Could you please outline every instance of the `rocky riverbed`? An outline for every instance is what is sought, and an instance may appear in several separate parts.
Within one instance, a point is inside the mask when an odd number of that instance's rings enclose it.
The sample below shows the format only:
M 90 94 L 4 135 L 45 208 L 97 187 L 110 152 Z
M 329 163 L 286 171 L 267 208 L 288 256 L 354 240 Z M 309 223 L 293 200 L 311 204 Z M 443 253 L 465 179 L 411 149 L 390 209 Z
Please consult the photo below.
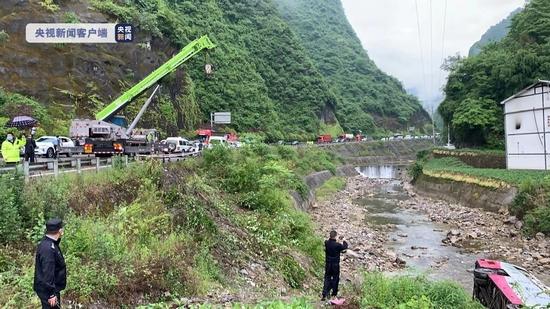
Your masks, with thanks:
M 316 224 L 318 234 L 326 239 L 331 230 L 336 230 L 349 243 L 350 248 L 342 258 L 341 267 L 341 279 L 349 281 L 358 278 L 362 270 L 377 271 L 392 271 L 405 267 L 405 262 L 394 252 L 386 247 L 392 229 L 391 225 L 384 225 L 368 224 L 365 219 L 369 210 L 355 201 L 358 199 L 374 193 L 379 185 L 380 181 L 366 179 L 361 176 L 347 178 L 347 184 L 345 189 L 337 193 L 327 201 L 319 201 L 314 203 L 310 212 L 312 219 Z
M 506 261 L 521 266 L 534 273 L 546 284 L 550 284 L 550 238 L 541 233 L 533 237 L 523 236 L 522 229 L 523 223 L 515 217 L 509 215 L 507 210 L 502 209 L 497 213 L 490 212 L 480 209 L 470 208 L 463 205 L 430 199 L 417 194 L 408 182 L 404 182 L 404 188 L 409 196 L 407 200 L 399 202 L 399 206 L 404 209 L 411 209 L 426 214 L 432 222 L 441 223 L 450 226 L 442 240 L 445 245 L 457 247 L 483 258 L 492 258 Z
M 472 281 L 470 271 L 476 258 L 487 258 L 503 260 L 526 268 L 546 283 L 550 283 L 550 239 L 541 234 L 531 238 L 522 236 L 521 230 L 522 222 L 508 215 L 503 209 L 499 214 L 438 200 L 431 199 L 417 194 L 407 180 L 373 179 L 360 176 L 347 178 L 347 187 L 333 196 L 329 200 L 316 202 L 310 211 L 313 221 L 316 222 L 319 235 L 326 238 L 331 229 L 336 229 L 349 243 L 351 249 L 344 255 L 342 263 L 342 282 L 360 280 L 361 270 L 375 270 L 387 272 L 400 272 L 407 266 L 412 266 L 421 272 L 433 274 L 435 279 L 449 279 L 460 282 L 466 289 L 470 289 Z M 397 186 L 401 191 L 394 195 L 384 195 L 391 186 Z

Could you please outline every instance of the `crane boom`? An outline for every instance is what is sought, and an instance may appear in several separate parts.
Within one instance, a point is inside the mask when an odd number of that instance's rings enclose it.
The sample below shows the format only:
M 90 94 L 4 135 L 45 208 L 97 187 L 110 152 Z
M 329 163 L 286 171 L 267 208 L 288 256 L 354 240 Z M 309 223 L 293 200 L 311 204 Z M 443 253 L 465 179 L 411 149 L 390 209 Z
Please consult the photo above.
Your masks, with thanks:
M 204 49 L 211 49 L 217 46 L 205 35 L 193 41 L 186 46 L 177 54 L 127 91 L 125 92 L 102 110 L 96 114 L 96 120 L 105 121 L 114 115 L 136 97 L 159 81 L 161 79 L 168 74 L 172 72 L 189 59 Z

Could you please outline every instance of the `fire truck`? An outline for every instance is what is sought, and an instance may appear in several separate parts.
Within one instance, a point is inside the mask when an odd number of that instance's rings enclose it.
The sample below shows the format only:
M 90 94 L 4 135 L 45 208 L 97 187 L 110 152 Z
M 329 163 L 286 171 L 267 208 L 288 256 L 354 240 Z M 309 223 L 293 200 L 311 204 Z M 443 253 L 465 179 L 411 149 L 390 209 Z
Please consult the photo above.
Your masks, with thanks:
M 322 143 L 331 143 L 332 141 L 332 136 L 327 134 L 326 135 L 322 135 L 318 136 L 317 141 L 317 143 L 321 144 Z

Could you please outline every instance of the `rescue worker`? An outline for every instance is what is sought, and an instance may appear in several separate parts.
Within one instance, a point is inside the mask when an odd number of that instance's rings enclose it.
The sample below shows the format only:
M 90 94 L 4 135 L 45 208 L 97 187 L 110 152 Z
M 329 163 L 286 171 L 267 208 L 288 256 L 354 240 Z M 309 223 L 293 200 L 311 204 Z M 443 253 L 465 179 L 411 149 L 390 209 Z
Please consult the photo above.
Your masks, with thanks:
M 338 289 L 340 272 L 340 253 L 348 248 L 348 243 L 341 237 L 343 244 L 336 241 L 337 232 L 333 230 L 329 235 L 329 239 L 325 241 L 325 266 L 324 285 L 322 295 L 322 301 L 325 301 L 332 289 L 331 297 L 336 297 L 338 293 Z
M 62 146 L 61 141 L 59 136 L 56 136 L 54 140 L 54 142 L 55 158 L 58 158 L 61 146 Z
M 35 161 L 35 150 L 37 146 L 36 143 L 34 139 L 34 135 L 32 133 L 26 138 L 26 142 L 24 148 L 24 160 L 34 164 Z
M 11 165 L 16 164 L 20 162 L 20 153 L 21 149 L 25 146 L 26 142 L 19 139 L 15 138 L 14 134 L 10 132 L 7 135 L 6 140 L 2 143 L 1 150 L 2 155 L 6 164 Z
M 63 222 L 59 219 L 51 219 L 46 224 L 46 234 L 38 245 L 36 253 L 35 264 L 34 284 L 33 288 L 40 300 L 43 308 L 61 308 L 60 292 L 66 288 L 66 267 L 63 255 L 59 247 L 60 242 L 63 235 Z

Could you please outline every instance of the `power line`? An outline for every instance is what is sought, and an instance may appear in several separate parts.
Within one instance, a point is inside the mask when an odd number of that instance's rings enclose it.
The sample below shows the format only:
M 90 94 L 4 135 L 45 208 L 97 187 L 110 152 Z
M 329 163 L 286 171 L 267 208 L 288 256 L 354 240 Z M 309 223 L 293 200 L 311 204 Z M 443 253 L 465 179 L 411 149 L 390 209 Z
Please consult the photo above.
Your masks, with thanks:
M 442 40 L 441 59 L 441 65 L 443 65 L 445 58 L 445 50 L 446 32 L 447 12 L 448 4 L 448 0 L 445 0 L 444 14 L 443 23 L 443 31 Z M 438 80 L 440 86 L 442 82 L 442 70 L 443 69 L 439 68 L 439 75 Z
M 429 0 L 429 6 L 430 34 L 430 71 L 429 69 L 430 77 L 430 96 L 434 95 L 433 94 L 433 42 L 433 0 Z M 433 101 L 430 97 L 430 105 L 433 105 Z
M 420 20 L 420 16 L 418 6 L 418 0 L 415 0 L 416 15 L 417 21 L 417 29 L 419 46 L 422 69 L 422 75 L 424 87 L 427 88 L 427 84 L 425 63 L 423 46 L 422 41 L 421 31 Z

